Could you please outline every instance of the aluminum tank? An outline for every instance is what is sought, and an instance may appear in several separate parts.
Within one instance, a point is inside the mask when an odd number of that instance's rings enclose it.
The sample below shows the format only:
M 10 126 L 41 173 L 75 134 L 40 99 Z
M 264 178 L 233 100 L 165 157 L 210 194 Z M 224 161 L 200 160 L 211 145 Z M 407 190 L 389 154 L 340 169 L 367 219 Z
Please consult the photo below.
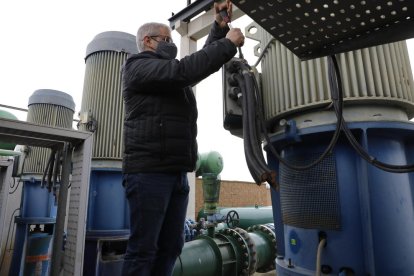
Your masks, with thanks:
M 343 82 L 343 88 L 345 108 L 344 113 L 346 121 L 364 121 L 393 120 L 406 121 L 414 116 L 414 84 L 411 70 L 406 42 L 402 41 L 345 53 L 337 55 Z M 295 119 L 299 127 L 304 127 L 321 124 L 334 123 L 336 119 L 334 115 L 319 112 L 323 106 L 327 106 L 331 101 L 329 88 L 327 58 L 322 58 L 306 61 L 302 61 L 278 41 L 271 42 L 272 36 L 254 22 L 247 27 L 246 36 L 261 42 L 255 48 L 255 54 L 260 55 L 266 44 L 270 42 L 269 48 L 264 52 L 261 66 L 262 72 L 262 87 L 265 117 L 269 121 L 283 119 Z
M 27 118 L 27 122 L 29 122 L 48 126 L 72 129 L 73 117 L 75 109 L 75 104 L 72 97 L 68 94 L 60 91 L 49 89 L 38 89 L 29 98 Z M 25 161 L 23 173 L 26 175 L 36 175 L 36 178 L 40 180 L 44 171 L 51 150 L 46 148 L 36 147 L 30 147 Z
M 99 34 L 88 44 L 85 59 L 86 63 L 83 93 L 80 115 L 80 130 L 94 131 L 93 161 L 102 160 L 115 161 L 117 164 L 122 158 L 122 134 L 124 110 L 121 89 L 121 66 L 130 54 L 138 53 L 135 36 L 122 32 L 110 31 Z M 120 167 L 120 164 L 112 166 Z

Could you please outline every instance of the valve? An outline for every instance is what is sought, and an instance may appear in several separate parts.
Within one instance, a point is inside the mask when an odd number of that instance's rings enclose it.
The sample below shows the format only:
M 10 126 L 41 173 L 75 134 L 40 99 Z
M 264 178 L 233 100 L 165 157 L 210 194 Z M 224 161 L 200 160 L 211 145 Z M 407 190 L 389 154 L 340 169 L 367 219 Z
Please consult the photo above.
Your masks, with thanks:
M 232 210 L 227 213 L 226 220 L 225 220 L 228 227 L 230 228 L 234 228 L 238 226 L 239 224 L 239 215 L 236 210 Z

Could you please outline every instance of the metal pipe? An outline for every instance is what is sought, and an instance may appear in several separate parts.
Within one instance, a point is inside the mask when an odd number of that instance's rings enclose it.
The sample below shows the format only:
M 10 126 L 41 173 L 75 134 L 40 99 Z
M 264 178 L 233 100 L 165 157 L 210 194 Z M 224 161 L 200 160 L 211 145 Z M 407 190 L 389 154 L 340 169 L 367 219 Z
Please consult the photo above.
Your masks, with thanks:
M 230 228 L 217 232 L 214 238 L 204 235 L 195 240 L 185 243 L 183 250 L 176 262 L 173 272 L 173 276 L 215 276 L 238 275 L 250 275 L 257 271 L 260 272 L 266 272 L 274 269 L 274 264 L 276 256 L 276 238 L 273 230 L 264 225 L 255 225 L 248 231 L 238 228 L 230 229 Z
M 173 276 L 189 276 L 193 275 L 202 276 L 212 276 L 227 275 L 222 273 L 223 268 L 229 272 L 234 271 L 233 274 L 226 274 L 229 275 L 235 275 L 236 266 L 235 253 L 228 239 L 222 237 L 218 238 L 211 238 L 207 236 L 203 236 L 196 240 L 185 243 L 184 247 L 181 254 L 177 259 L 173 272 Z
M 22 153 L 17 151 L 11 150 L 0 149 L 0 156 L 18 156 L 22 155 Z
M 71 167 L 72 157 L 72 147 L 69 143 L 65 142 L 64 147 L 62 153 L 63 160 L 62 169 L 62 179 L 60 188 L 59 193 L 57 213 L 55 228 L 55 232 L 53 242 L 53 247 L 51 257 L 51 269 L 50 276 L 56 276 L 60 275 L 62 253 L 63 237 L 65 223 L 66 209 L 68 193 L 69 179 Z

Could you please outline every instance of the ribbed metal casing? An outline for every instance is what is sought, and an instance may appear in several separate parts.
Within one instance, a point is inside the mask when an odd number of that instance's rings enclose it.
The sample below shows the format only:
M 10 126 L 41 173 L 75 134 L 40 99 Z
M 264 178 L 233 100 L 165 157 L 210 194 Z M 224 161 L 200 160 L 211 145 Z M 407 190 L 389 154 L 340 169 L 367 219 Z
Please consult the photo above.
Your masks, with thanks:
M 344 100 L 347 106 L 353 105 L 396 106 L 402 109 L 410 119 L 414 113 L 414 84 L 411 70 L 406 42 L 402 41 L 345 53 L 337 55 L 343 84 Z M 268 121 L 294 115 L 317 106 L 325 105 L 331 102 L 328 77 L 327 57 L 306 61 L 302 61 L 278 41 L 274 41 L 263 55 L 262 64 L 262 88 L 265 117 Z M 260 42 L 255 49 L 257 56 L 268 42 L 272 40 L 272 36 L 253 22 L 247 28 L 247 36 Z M 256 30 L 255 34 L 249 33 L 252 29 Z
M 87 114 L 88 119 L 85 121 L 95 120 L 98 125 L 94 134 L 93 160 L 112 160 L 116 161 L 121 160 L 123 143 L 122 136 L 124 110 L 121 86 L 121 67 L 127 58 L 129 54 L 137 53 L 137 49 L 135 36 L 126 33 L 118 32 L 105 32 L 96 36 L 92 42 L 88 45 L 86 53 L 86 63 L 83 93 L 81 108 L 81 114 Z M 80 130 L 88 130 L 86 122 L 81 119 Z
M 70 95 L 60 91 L 48 89 L 41 89 L 35 91 L 29 99 L 27 118 L 27 122 L 43 125 L 71 129 L 72 127 L 73 119 L 75 108 L 75 103 Z M 47 148 L 37 147 L 31 147 L 26 157 L 24 167 L 23 174 L 41 178 L 44 172 L 51 150 Z

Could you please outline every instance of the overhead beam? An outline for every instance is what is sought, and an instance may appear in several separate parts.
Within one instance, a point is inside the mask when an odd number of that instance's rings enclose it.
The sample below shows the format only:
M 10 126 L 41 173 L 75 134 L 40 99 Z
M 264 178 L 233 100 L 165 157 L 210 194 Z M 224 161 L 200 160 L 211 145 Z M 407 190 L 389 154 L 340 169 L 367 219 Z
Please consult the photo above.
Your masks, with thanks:
M 175 27 L 175 23 L 181 21 L 188 22 L 193 18 L 203 12 L 208 10 L 213 6 L 214 0 L 199 0 L 192 3 L 185 8 L 179 12 L 175 14 L 169 19 L 168 19 L 170 23 L 170 26 L 173 30 Z
M 175 25 L 170 25 L 172 29 L 174 29 L 182 36 L 187 36 L 192 39 L 196 41 L 207 35 L 210 31 L 214 13 L 213 9 L 209 8 L 205 13 L 200 15 L 192 20 L 188 22 L 184 21 L 170 21 L 170 23 Z M 233 4 L 232 20 L 239 18 L 245 14 Z
M 70 129 L 46 126 L 20 121 L 0 118 L 0 141 L 5 142 L 10 142 L 25 145 L 46 147 L 59 146 L 63 146 L 62 142 L 67 142 L 76 145 L 81 143 L 93 134 L 89 132 L 77 131 Z

